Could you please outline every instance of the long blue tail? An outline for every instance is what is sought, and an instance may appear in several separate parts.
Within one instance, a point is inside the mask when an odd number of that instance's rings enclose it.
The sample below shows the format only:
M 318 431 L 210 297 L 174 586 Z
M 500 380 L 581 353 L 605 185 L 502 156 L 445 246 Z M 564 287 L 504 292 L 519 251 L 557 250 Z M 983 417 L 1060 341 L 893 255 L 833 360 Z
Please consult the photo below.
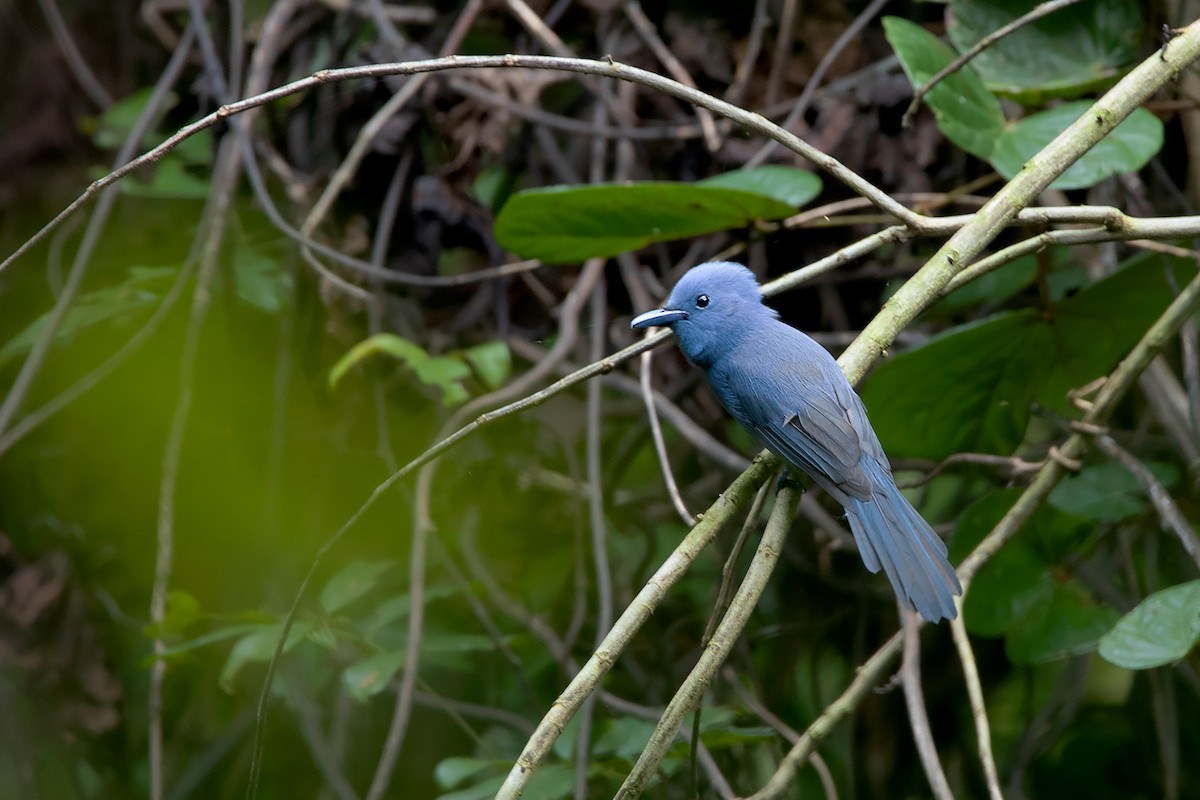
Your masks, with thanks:
M 847 518 L 866 567 L 873 573 L 883 569 L 901 602 L 930 622 L 955 618 L 956 612 L 953 597 L 962 593 L 961 586 L 947 556 L 946 545 L 901 493 L 888 473 L 872 464 L 868 469 L 875 485 L 873 496 L 865 501 L 850 497 L 846 505 Z

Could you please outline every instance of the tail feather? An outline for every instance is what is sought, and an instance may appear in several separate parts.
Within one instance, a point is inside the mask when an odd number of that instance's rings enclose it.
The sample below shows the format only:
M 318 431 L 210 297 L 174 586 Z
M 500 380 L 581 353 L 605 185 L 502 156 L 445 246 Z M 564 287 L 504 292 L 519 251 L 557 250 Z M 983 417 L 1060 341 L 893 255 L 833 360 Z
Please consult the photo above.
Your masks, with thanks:
M 884 571 L 902 603 L 930 622 L 956 617 L 953 597 L 961 594 L 961 586 L 947 558 L 946 545 L 889 479 L 883 487 L 878 484 L 871 498 L 865 500 L 849 497 L 846 506 L 847 516 L 865 565 L 872 572 Z

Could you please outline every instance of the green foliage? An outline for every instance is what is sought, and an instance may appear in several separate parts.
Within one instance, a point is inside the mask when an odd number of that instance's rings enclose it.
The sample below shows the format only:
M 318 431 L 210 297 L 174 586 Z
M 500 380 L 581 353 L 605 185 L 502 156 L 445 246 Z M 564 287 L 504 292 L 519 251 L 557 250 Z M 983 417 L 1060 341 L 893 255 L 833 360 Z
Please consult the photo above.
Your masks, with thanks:
M 953 328 L 881 364 L 864 383 L 862 394 L 882 443 L 892 456 L 942 459 L 955 452 L 969 451 L 1010 455 L 1023 440 L 1033 400 L 1064 413 L 1071 413 L 1066 392 L 1110 371 L 1172 299 L 1172 290 L 1155 257 L 1139 256 L 1130 260 L 1119 272 L 1056 304 L 1051 315 L 1028 309 L 998 313 L 986 319 Z M 1109 310 L 1119 305 L 1121 313 L 1115 315 Z
M 923 98 L 935 114 L 939 129 L 953 143 L 988 162 L 1007 179 L 1017 175 L 1025 163 L 1091 107 L 1090 101 L 1067 103 L 1008 122 L 994 91 L 1012 96 L 1031 106 L 1057 96 L 1076 96 L 1111 81 L 1137 55 L 1140 16 L 1136 5 L 1128 0 L 1091 0 L 1045 17 L 1004 38 L 934 87 Z M 1139 170 L 1163 147 L 1163 124 L 1146 109 L 1138 109 L 1050 184 L 1052 188 L 1077 189 L 1090 187 L 1110 176 Z M 884 29 L 914 87 L 920 87 L 957 57 L 957 53 L 919 25 L 899 18 L 885 17 Z M 1022 0 L 961 0 L 954 4 L 949 29 L 951 40 L 960 51 L 969 49 L 980 37 L 1029 10 L 1035 3 Z
M 1155 592 L 1141 602 L 1100 639 L 1099 654 L 1114 665 L 1130 669 L 1146 669 L 1166 665 L 1184 658 L 1200 640 L 1200 581 L 1193 581 Z
M 274 653 L 282 631 L 281 624 L 267 624 L 257 626 L 250 632 L 243 635 L 236 641 L 227 658 L 219 677 L 219 685 L 228 692 L 233 692 L 233 682 L 243 667 L 250 663 L 268 661 Z M 283 649 L 284 654 L 289 652 L 313 633 L 316 628 L 312 622 L 298 619 L 291 627 Z
M 327 582 L 320 593 L 319 600 L 322 607 L 327 613 L 334 613 L 358 599 L 377 585 L 380 576 L 395 566 L 393 561 L 369 561 L 357 560 L 351 562 L 344 567 Z
M 1011 97 L 1027 105 L 1041 104 L 1054 97 L 1072 97 L 1104 87 L 1115 80 L 1138 56 L 1143 23 L 1138 4 L 1132 0 L 1086 0 L 1024 25 L 990 45 L 971 61 L 971 66 L 991 91 Z M 1039 4 L 1037 0 L 956 0 L 948 17 L 947 34 L 958 52 L 966 52 L 983 38 L 1030 11 Z
M 81 294 L 69 310 L 55 335 L 55 341 L 60 342 L 103 323 L 123 324 L 136 313 L 154 305 L 179 270 L 171 267 L 145 267 L 135 266 L 129 268 L 127 278 L 118 285 Z M 51 312 L 45 312 L 0 348 L 0 366 L 17 357 L 26 355 L 44 331 Z
M 989 158 L 1004 130 L 1005 118 L 998 99 L 986 88 L 970 65 L 947 77 L 925 95 L 925 101 L 934 112 L 939 128 L 950 141 L 972 154 L 984 159 Z M 914 87 L 923 85 L 957 56 L 953 50 L 919 25 L 897 17 L 885 17 L 883 22 L 886 35 Z
M 528 374 L 505 341 L 557 342 L 556 303 L 576 281 L 573 270 L 547 268 L 483 288 L 368 284 L 388 336 L 368 340 L 365 307 L 320 281 L 241 184 L 229 218 L 194 365 L 180 364 L 193 289 L 179 275 L 201 249 L 215 138 L 206 131 L 123 181 L 81 293 L 19 413 L 43 407 L 124 343 L 173 286 L 180 301 L 113 373 L 2 455 L 0 482 L 0 623 L 14 747 L 0 749 L 0 799 L 148 796 L 147 675 L 158 657 L 167 664 L 162 720 L 165 795 L 244 796 L 260 682 L 280 637 L 280 615 L 328 535 L 353 521 L 302 600 L 271 690 L 259 797 L 333 795 L 336 772 L 358 791 L 370 784 L 410 648 L 419 648 L 418 699 L 389 791 L 394 797 L 491 798 L 522 752 L 529 731 L 594 648 L 598 583 L 589 535 L 590 436 L 596 432 L 613 609 L 620 612 L 687 532 L 668 502 L 640 403 L 623 395 L 633 368 L 605 387 L 597 426 L 578 387 L 482 429 L 440 460 L 428 498 L 402 480 L 360 516 L 354 510 L 394 467 L 419 455 L 458 404 Z M 609 140 L 604 159 L 663 182 L 528 190 L 565 159 L 577 176 L 589 173 L 589 118 L 606 79 L 501 69 L 458 78 L 575 125 L 544 130 L 481 97 L 421 91 L 382 130 L 318 236 L 360 257 L 391 223 L 386 267 L 416 274 L 460 274 L 496 257 L 486 213 L 500 212 L 499 242 L 515 251 L 566 263 L 646 247 L 638 261 L 662 280 L 693 255 L 747 242 L 775 275 L 848 245 L 875 223 L 790 230 L 757 222 L 788 217 L 822 192 L 815 174 L 779 165 L 727 172 L 699 182 L 670 182 L 716 163 L 727 169 L 763 143 L 723 123 L 723 150 L 706 154 L 686 105 L 637 89 L 633 120 L 613 114 L 608 126 L 684 125 L 686 134 Z M 1164 696 L 1182 721 L 1200 713 L 1181 672 L 1196 658 L 1196 574 L 1129 471 L 1092 453 L 976 577 L 963 615 L 974 641 L 1003 784 L 1029 796 L 1164 796 L 1171 742 L 1191 753 L 1198 734 L 1160 714 Z M 940 300 L 912 330 L 926 344 L 884 360 L 863 391 L 890 455 L 938 457 L 969 450 L 1040 459 L 1079 413 L 1065 393 L 1112 369 L 1196 268 L 1145 255 L 1101 281 L 1091 251 L 1057 248 L 1010 263 Z M 890 127 L 894 113 L 825 84 L 812 140 L 885 189 L 952 193 L 981 176 L 977 158 L 944 158 L 963 149 L 1010 176 L 1087 106 L 1080 98 L 1117 78 L 1138 53 L 1139 13 L 1129 0 L 1086 0 L 995 45 L 927 97 L 949 147 Z M 753 792 L 771 775 L 787 746 L 735 693 L 734 680 L 793 728 L 803 729 L 842 694 L 866 656 L 897 629 L 892 595 L 858 558 L 799 525 L 721 680 L 705 691 L 701 738 L 737 795 Z M 270 192 L 286 216 L 301 214 L 380 100 L 407 79 L 396 76 L 320 87 L 264 106 L 252 131 Z M 736 522 L 689 568 L 605 674 L 604 689 L 653 709 L 666 703 L 695 661 Z M 840 796 L 928 794 L 897 692 L 873 693 L 819 744 Z M 960 560 L 1012 506 L 1026 476 L 960 462 L 914 493 Z M 924 631 L 926 698 L 956 797 L 983 795 L 972 724 L 946 625 Z M 10 375 L 43 329 L 57 279 L 43 265 L 72 259 L 82 230 L 68 226 L 3 273 L 0 366 Z M 370 59 L 387 48 L 373 19 L 312 4 L 279 55 L 276 77 Z M 911 22 L 885 24 L 910 79 L 920 83 L 976 38 L 1032 4 L 959 0 L 946 8 L 950 47 Z M 653 18 L 669 47 L 704 46 L 696 82 L 721 94 L 747 23 L 745 7 L 728 3 L 717 13 L 670 4 Z M 880 249 L 861 270 L 790 294 L 780 308 L 804 328 L 821 324 L 812 307 L 836 294 L 854 328 L 877 310 L 878 270 L 906 271 L 933 241 Z M 644 748 L 655 722 L 599 702 L 588 739 L 587 796 L 611 796 Z M 1192 520 L 1198 506 L 1179 448 L 1133 391 L 1110 422 Z M 1140 110 L 1056 184 L 1078 188 L 1141 165 L 1161 148 L 1163 126 Z M 56 158 L 8 183 L 2 236 L 13 245 L 62 206 L 48 191 L 67 184 L 74 199 L 84 164 L 64 182 Z M 673 401 L 724 443 L 748 455 L 760 446 L 720 410 L 673 350 L 658 357 Z M 685 503 L 695 512 L 718 496 L 732 474 L 668 423 L 663 431 Z M 562 732 L 523 797 L 572 798 L 581 730 L 577 719 Z M 109 162 L 149 100 L 147 88 L 78 123 Z M 175 552 L 164 620 L 142 624 L 155 565 L 154 524 L 171 505 Z M 688 744 L 676 740 L 644 796 L 673 800 L 714 794 L 704 773 L 692 789 Z M 516 53 L 524 45 L 503 4 L 485 4 L 459 51 Z M 163 455 L 181 395 L 180 373 L 194 375 L 173 502 L 164 492 Z M 422 596 L 410 592 L 411 520 L 418 501 L 435 523 Z M 816 5 L 806 23 L 806 49 L 826 53 L 845 21 L 842 7 Z M 171 98 L 138 147 L 154 146 L 212 97 Z M 612 271 L 607 282 L 607 347 L 622 345 L 630 294 Z M 599 3 L 575 3 L 555 30 L 575 46 L 603 53 L 587 36 Z M 1160 591 L 1120 621 L 1105 601 L 1130 594 L 1129 573 Z M 436 24 L 393 22 L 407 39 L 453 28 L 449 4 L 432 4 Z M 744 96 L 758 106 L 773 59 L 750 61 Z M 789 793 L 825 797 L 814 769 L 803 769 Z M 248 43 L 273 2 L 255 0 L 245 10 Z M 1179 797 L 1195 792 L 1197 767 L 1179 758 Z M 433 204 L 413 191 L 416 175 L 447 190 Z M 1139 202 L 1166 209 L 1158 181 L 1148 181 Z M 793 60 L 778 87 L 780 100 L 799 92 Z M 591 324 L 585 316 L 571 362 L 582 363 Z M 417 602 L 425 609 L 419 643 L 408 638 Z M 1184 661 L 1150 679 L 1135 669 Z M 1171 342 L 1164 360 L 1177 369 L 1183 349 Z M 179 93 L 211 88 L 187 78 Z M 1031 232 L 1008 230 L 997 247 Z M 31 176 L 39 194 L 18 194 Z
M 1103 463 L 1086 467 L 1077 473 L 1066 478 L 1054 489 L 1049 498 L 1050 504 L 1062 511 L 1098 521 L 1113 521 L 1128 518 L 1140 513 L 1145 509 L 1146 499 L 1141 486 L 1136 479 L 1124 466 L 1114 463 Z M 1160 463 L 1145 464 L 1164 486 L 1169 488 L 1178 480 L 1179 471 L 1171 465 Z
M 650 182 L 547 187 L 518 192 L 510 198 L 496 218 L 495 235 L 499 244 L 513 253 L 553 263 L 572 263 L 596 257 L 611 257 L 652 244 L 746 226 L 757 220 L 776 220 L 790 215 L 820 192 L 820 180 L 809 171 L 773 166 L 728 173 L 694 183 Z
M 210 188 L 209 180 L 199 172 L 190 172 L 189 168 L 211 166 L 213 143 L 211 130 L 204 130 L 182 141 L 152 167 L 133 178 L 119 183 L 121 192 L 135 196 L 164 199 L 202 199 L 208 196 Z M 99 149 L 116 150 L 129 137 L 151 98 L 154 89 L 146 87 L 113 104 L 98 118 L 86 118 L 83 123 L 84 130 L 91 134 L 93 142 Z M 147 128 L 138 145 L 138 152 L 154 147 L 167 137 L 158 124 L 163 116 L 178 104 L 178 95 L 168 94 L 158 111 L 158 117 Z M 100 178 L 107 170 L 96 168 L 95 177 Z
M 366 701 L 386 688 L 404 663 L 405 651 L 396 651 L 378 653 L 348 666 L 342 673 L 342 682 L 350 697 L 361 703 Z
M 1163 143 L 1163 124 L 1153 113 L 1139 108 L 1117 126 L 1113 131 L 1066 170 L 1052 183 L 1052 187 L 1065 190 L 1087 188 L 1111 176 L 1140 170 L 1161 148 Z M 1059 105 L 1051 109 L 1027 116 L 1008 127 L 996 143 L 989 159 L 997 171 L 1007 179 L 1013 178 L 1030 159 L 1092 107 L 1090 101 L 1076 101 Z
M 441 356 L 432 356 L 418 345 L 395 334 L 385 333 L 374 335 L 356 345 L 338 360 L 330 371 L 328 380 L 331 388 L 335 387 L 348 371 L 370 356 L 377 354 L 390 355 L 413 370 L 419 382 L 441 390 L 442 405 L 451 406 L 465 401 L 469 395 L 462 382 L 472 376 L 472 366 L 483 384 L 490 389 L 501 386 L 511 370 L 511 357 L 505 344 L 498 341 L 475 346 L 462 353 L 453 353 Z
M 1043 505 L 1037 509 L 1016 538 L 1003 547 L 980 571 L 967 591 L 963 614 L 968 630 L 978 636 L 1004 636 L 1006 654 L 1016 664 L 1031 664 L 1091 651 L 1116 617 L 1115 611 L 1098 603 L 1077 580 L 1062 573 L 1061 562 L 1082 543 L 1090 528 L 1086 521 Z M 959 561 L 985 537 L 1010 508 L 1021 492 L 1012 489 L 998 491 L 977 501 L 963 512 L 952 545 L 952 561 Z
M 511 373 L 512 367 L 511 355 L 507 345 L 502 341 L 492 341 L 473 346 L 464 351 L 464 356 L 474 371 L 476 375 L 488 390 L 495 390 L 503 386 Z
M 237 297 L 250 305 L 270 314 L 279 313 L 286 305 L 293 291 L 293 276 L 283 269 L 279 259 L 253 247 L 237 248 L 233 256 L 233 267 L 235 290 Z

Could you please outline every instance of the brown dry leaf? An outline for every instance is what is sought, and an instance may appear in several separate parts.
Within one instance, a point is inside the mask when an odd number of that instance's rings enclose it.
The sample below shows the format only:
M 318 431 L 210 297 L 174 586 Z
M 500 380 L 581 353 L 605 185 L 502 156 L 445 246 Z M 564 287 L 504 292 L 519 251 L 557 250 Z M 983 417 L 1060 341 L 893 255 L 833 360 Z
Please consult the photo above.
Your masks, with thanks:
M 457 171 L 475 159 L 481 150 L 498 154 L 504 151 L 509 133 L 517 119 L 517 115 L 505 107 L 472 97 L 460 97 L 452 107 L 437 117 L 436 124 L 454 154 L 443 172 Z M 463 82 L 471 82 L 520 106 L 536 107 L 542 91 L 548 86 L 567 80 L 568 76 L 561 73 L 520 70 L 484 69 L 471 71 L 460 78 Z
M 9 675 L 18 689 L 42 704 L 66 739 L 75 739 L 80 733 L 97 734 L 114 729 L 120 722 L 119 704 L 123 694 L 122 686 L 108 667 L 108 660 L 99 635 L 89 618 L 84 592 L 73 576 L 69 557 L 62 551 L 51 552 L 34 561 L 28 561 L 13 549 L 9 540 L 0 533 L 0 660 L 10 668 Z
M 733 47 L 730 36 L 713 19 L 687 18 L 673 12 L 667 14 L 664 24 L 664 38 L 673 53 L 693 77 L 705 76 L 724 85 L 732 81 L 734 69 L 731 54 Z
M 65 557 L 60 554 L 51 554 L 41 561 L 19 567 L 9 578 L 0 591 L 0 615 L 20 628 L 28 628 L 35 624 L 61 597 L 67 579 Z

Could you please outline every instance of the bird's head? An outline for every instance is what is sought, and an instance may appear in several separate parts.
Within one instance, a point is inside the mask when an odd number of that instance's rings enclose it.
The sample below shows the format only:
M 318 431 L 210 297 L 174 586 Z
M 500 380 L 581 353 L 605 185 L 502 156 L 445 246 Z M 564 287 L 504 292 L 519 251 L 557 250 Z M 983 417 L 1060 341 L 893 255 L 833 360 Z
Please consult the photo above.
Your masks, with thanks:
M 773 310 L 763 304 L 756 278 L 750 270 L 741 265 L 729 262 L 709 262 L 691 268 L 676 284 L 664 307 L 640 314 L 631 321 L 631 328 L 638 329 L 653 326 L 663 326 L 672 328 L 685 355 L 696 365 L 705 368 L 711 365 L 757 321 L 778 316 Z

